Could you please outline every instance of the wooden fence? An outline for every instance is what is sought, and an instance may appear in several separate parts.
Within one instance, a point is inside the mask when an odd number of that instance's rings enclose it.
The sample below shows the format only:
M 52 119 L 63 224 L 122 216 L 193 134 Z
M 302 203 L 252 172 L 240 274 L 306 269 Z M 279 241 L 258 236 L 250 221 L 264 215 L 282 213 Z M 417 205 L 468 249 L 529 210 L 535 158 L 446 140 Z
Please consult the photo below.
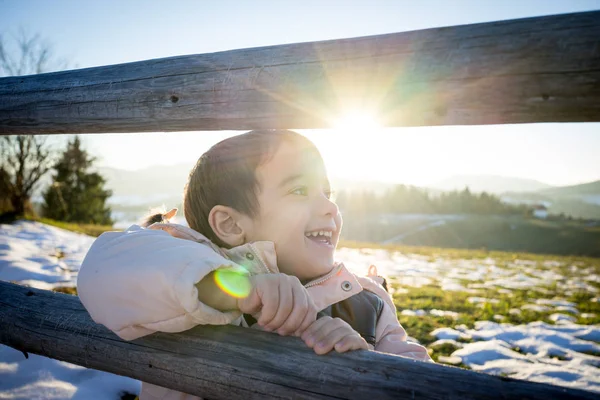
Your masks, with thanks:
M 201 326 L 179 334 L 158 333 L 130 342 L 123 341 L 107 329 L 93 322 L 77 297 L 0 282 L 0 342 L 25 352 L 30 352 L 88 367 L 127 376 L 184 392 L 214 399 L 382 399 L 541 399 L 597 399 L 597 394 L 555 386 L 495 376 L 368 351 L 317 356 L 298 339 L 232 326 Z
M 328 128 L 334 116 L 355 108 L 372 110 L 386 126 L 395 126 L 600 121 L 600 11 L 434 29 L 353 39 L 286 45 L 163 59 L 39 75 L 0 79 L 0 134 L 40 134 L 283 128 Z M 316 356 L 298 340 L 231 326 L 201 326 L 180 334 L 157 334 L 127 343 L 93 322 L 76 297 L 0 282 L 0 342 L 21 350 L 139 379 L 165 387 L 214 399 L 281 398 L 399 399 L 593 399 L 598 395 L 587 392 L 494 376 L 367 351 Z
M 508 123 L 600 121 L 600 11 L 460 26 L 341 40 L 285 45 L 170 58 L 38 75 L 0 79 L 0 134 L 140 132 L 144 131 L 243 130 L 263 128 L 327 128 L 335 115 L 356 109 L 370 109 L 387 126 L 498 124 Z

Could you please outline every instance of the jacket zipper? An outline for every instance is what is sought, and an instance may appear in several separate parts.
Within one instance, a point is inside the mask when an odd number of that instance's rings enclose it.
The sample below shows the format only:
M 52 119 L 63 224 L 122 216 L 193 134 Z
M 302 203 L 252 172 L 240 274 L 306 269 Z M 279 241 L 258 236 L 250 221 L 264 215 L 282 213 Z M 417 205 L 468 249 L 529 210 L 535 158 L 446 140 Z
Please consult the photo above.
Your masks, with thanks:
M 341 269 L 342 265 L 343 264 L 339 264 L 335 269 L 330 272 L 330 273 L 323 277 L 308 283 L 309 284 L 304 285 L 305 288 L 307 288 L 321 284 L 328 280 L 332 277 Z

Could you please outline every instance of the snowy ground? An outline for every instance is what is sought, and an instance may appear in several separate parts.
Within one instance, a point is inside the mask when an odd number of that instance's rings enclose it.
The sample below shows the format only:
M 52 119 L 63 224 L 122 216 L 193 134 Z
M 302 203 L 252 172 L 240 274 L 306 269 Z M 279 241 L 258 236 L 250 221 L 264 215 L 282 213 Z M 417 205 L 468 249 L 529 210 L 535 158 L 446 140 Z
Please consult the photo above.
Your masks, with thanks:
M 494 316 L 498 322 L 478 321 L 471 326 L 455 325 L 439 328 L 431 332 L 436 340 L 427 347 L 450 346 L 454 351 L 439 361 L 466 366 L 479 371 L 600 392 L 600 345 L 600 325 L 585 325 L 580 322 L 597 316 L 580 313 L 575 303 L 559 298 L 546 299 L 538 298 L 527 304 L 511 309 L 507 314 Z M 565 266 L 556 261 L 515 260 L 508 266 L 489 258 L 482 260 L 432 258 L 420 255 L 411 255 L 372 249 L 340 249 L 337 257 L 353 270 L 362 274 L 370 264 L 376 264 L 380 272 L 392 278 L 397 296 L 410 289 L 436 284 L 445 292 L 469 294 L 465 302 L 474 306 L 484 306 L 498 303 L 497 299 L 486 296 L 492 291 L 509 296 L 514 289 L 533 288 L 542 293 L 548 285 L 566 295 L 575 291 L 596 292 L 600 277 L 591 268 L 572 265 L 573 273 L 566 279 L 563 273 Z M 44 289 L 75 286 L 78 268 L 93 238 L 33 222 L 21 222 L 14 225 L 0 225 L 0 279 Z M 93 370 L 31 354 L 26 361 L 23 354 L 0 344 L 0 399 L 118 399 L 121 392 L 138 393 L 141 384 L 135 380 Z M 409 318 L 441 317 L 451 321 L 461 317 L 461 313 L 439 307 L 427 309 L 401 309 L 401 316 Z M 541 321 L 519 324 L 500 323 L 505 317 L 522 313 L 544 312 L 554 324 Z M 592 301 L 599 301 L 597 295 Z
M 74 287 L 76 283 L 77 271 L 94 238 L 35 222 L 22 222 L 12 225 L 0 225 L 0 279 L 47 290 L 57 287 Z M 140 381 L 90 369 L 32 354 L 26 359 L 22 353 L 4 345 L 0 345 L 0 399 L 119 399 L 122 391 L 138 394 L 141 386 Z
M 571 296 L 577 293 L 587 294 L 591 302 L 599 303 L 597 284 L 600 280 L 597 266 L 570 264 L 553 260 L 496 260 L 489 258 L 481 260 L 445 259 L 429 256 L 404 254 L 378 249 L 340 249 L 336 255 L 352 270 L 364 273 L 364 265 L 376 264 L 380 274 L 393 278 L 396 304 L 403 304 L 403 294 L 416 287 L 437 287 L 443 292 L 453 292 L 464 295 L 466 303 L 479 307 L 497 307 L 503 302 L 489 294 L 502 295 L 504 302 L 519 291 L 528 293 L 528 303 L 509 309 L 507 315 L 493 315 L 495 321 L 475 321 L 473 327 L 458 325 L 435 329 L 429 333 L 436 341 L 428 344 L 427 348 L 434 349 L 443 346 L 455 350 L 448 356 L 439 357 L 438 362 L 466 366 L 478 371 L 587 390 L 600 392 L 600 325 L 585 325 L 580 322 L 599 319 L 595 313 L 579 313 L 577 304 L 554 295 Z M 408 318 L 423 319 L 429 316 L 444 317 L 449 321 L 459 319 L 461 314 L 453 310 L 431 309 L 400 309 L 400 315 Z M 501 323 L 509 317 L 520 316 L 525 313 L 555 322 L 551 324 L 540 320 L 522 324 Z M 546 295 L 554 298 L 535 298 Z

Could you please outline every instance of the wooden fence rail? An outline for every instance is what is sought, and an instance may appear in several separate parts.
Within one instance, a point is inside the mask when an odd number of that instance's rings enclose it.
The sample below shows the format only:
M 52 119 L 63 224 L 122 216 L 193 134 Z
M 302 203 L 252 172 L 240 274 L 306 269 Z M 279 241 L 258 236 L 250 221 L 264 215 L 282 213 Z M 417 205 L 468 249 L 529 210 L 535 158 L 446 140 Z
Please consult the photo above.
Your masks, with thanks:
M 317 356 L 298 339 L 232 326 L 201 326 L 179 334 L 155 334 L 130 342 L 123 341 L 103 327 L 93 322 L 77 297 L 0 282 L 0 342 L 22 351 L 43 355 L 87 367 L 127 376 L 184 392 L 214 399 L 440 399 L 541 399 L 598 399 L 595 393 L 483 374 L 452 367 L 416 361 L 381 353 L 365 351 Z
M 0 134 L 34 134 L 214 130 L 245 130 L 263 128 L 328 128 L 335 116 L 347 111 L 371 109 L 385 126 L 416 126 L 600 121 L 600 11 L 588 12 L 431 29 L 350 39 L 275 46 L 169 58 L 47 74 L 0 79 Z

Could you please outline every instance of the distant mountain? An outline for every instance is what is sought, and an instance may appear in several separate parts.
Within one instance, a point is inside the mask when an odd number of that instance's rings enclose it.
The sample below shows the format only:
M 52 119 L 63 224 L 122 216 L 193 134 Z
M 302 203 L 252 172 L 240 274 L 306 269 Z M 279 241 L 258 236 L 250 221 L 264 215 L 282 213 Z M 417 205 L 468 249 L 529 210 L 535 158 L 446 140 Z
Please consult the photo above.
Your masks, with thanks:
M 535 192 L 544 189 L 549 189 L 553 186 L 534 180 L 519 178 L 488 175 L 456 175 L 437 182 L 428 186 L 434 189 L 445 191 L 462 190 L 467 186 L 471 192 L 484 192 L 498 194 L 509 192 Z
M 378 194 L 382 193 L 396 185 L 397 184 L 392 183 L 388 183 L 373 181 L 357 181 L 349 179 L 343 178 L 331 178 L 331 184 L 333 189 L 338 192 L 343 190 L 352 192 L 355 191 L 370 191 Z
M 507 192 L 502 194 L 502 200 L 511 203 L 544 204 L 548 209 L 551 214 L 565 214 L 576 218 L 595 219 L 600 219 L 600 180 L 583 184 L 543 189 L 536 192 Z
M 555 187 L 538 191 L 540 194 L 552 196 L 569 196 L 578 195 L 582 196 L 589 195 L 596 195 L 600 196 L 600 180 L 597 181 L 575 185 L 560 187 Z
M 112 190 L 114 196 L 153 196 L 159 194 L 181 195 L 193 164 L 179 164 L 168 166 L 153 166 L 146 168 L 132 171 L 106 167 L 99 167 L 99 173 L 105 177 L 107 181 L 107 187 Z

